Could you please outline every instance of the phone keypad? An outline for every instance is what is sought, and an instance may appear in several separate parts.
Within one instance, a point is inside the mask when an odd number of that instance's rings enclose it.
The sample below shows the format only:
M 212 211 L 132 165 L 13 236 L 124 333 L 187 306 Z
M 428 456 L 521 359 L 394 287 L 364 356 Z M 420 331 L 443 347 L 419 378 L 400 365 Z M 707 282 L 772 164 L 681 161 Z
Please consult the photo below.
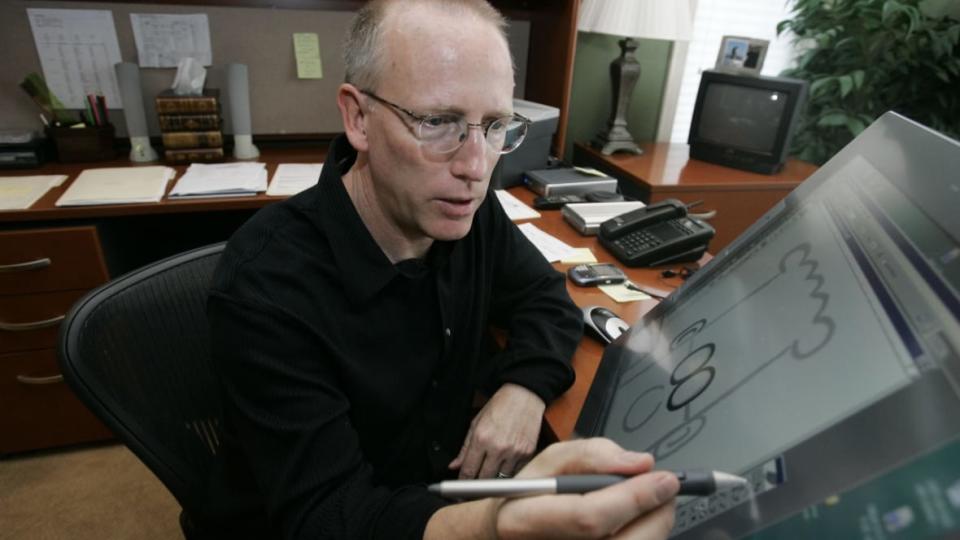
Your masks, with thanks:
M 642 229 L 631 232 L 618 239 L 614 240 L 614 244 L 620 247 L 628 256 L 632 256 L 633 254 L 642 252 L 662 244 L 662 240 Z

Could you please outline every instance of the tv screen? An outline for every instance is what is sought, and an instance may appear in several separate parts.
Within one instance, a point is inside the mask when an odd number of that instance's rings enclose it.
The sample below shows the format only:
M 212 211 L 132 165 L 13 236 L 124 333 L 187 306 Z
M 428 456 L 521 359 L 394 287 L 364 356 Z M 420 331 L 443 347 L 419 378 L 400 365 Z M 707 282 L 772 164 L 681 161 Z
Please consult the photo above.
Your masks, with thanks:
M 786 159 L 793 123 L 805 93 L 806 83 L 798 80 L 781 78 L 747 76 L 709 71 L 703 73 L 694 112 L 689 138 L 691 157 L 698 159 L 767 174 L 778 173 Z
M 700 135 L 703 140 L 718 144 L 725 144 L 746 150 L 767 154 L 773 153 L 777 132 L 789 97 L 785 92 L 720 83 L 707 86 L 700 126 Z

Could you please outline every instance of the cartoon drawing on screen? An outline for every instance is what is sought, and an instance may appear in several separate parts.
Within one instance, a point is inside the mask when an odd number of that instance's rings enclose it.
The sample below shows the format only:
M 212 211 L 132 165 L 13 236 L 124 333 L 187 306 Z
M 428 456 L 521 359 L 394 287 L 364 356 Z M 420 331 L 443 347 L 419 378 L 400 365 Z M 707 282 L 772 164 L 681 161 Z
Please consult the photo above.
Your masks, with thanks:
M 710 411 L 778 362 L 801 362 L 814 355 L 829 343 L 835 331 L 835 320 L 826 314 L 831 296 L 823 290 L 825 281 L 823 274 L 818 272 L 819 262 L 813 258 L 811 244 L 804 242 L 789 250 L 780 258 L 777 272 L 717 315 L 701 318 L 687 325 L 671 339 L 668 347 L 671 369 L 665 383 L 652 385 L 637 393 L 621 419 L 621 428 L 628 433 L 640 430 L 661 410 L 682 413 L 682 422 L 658 438 L 646 449 L 658 460 L 666 458 L 696 438 L 706 425 Z M 713 360 L 719 357 L 717 339 L 709 337 L 711 329 L 714 333 L 725 331 L 719 323 L 750 299 L 753 305 L 776 305 L 780 306 L 768 313 L 755 313 L 756 324 L 752 329 L 749 356 L 757 361 L 726 364 Z M 621 388 L 646 379 L 641 376 L 655 365 L 653 354 L 647 354 L 638 358 L 621 372 L 618 384 Z M 788 306 L 779 305 L 777 288 L 801 287 L 808 301 Z M 784 338 L 783 328 L 793 330 L 792 337 Z M 801 325 L 794 321 L 798 316 L 804 319 Z M 757 301 L 764 294 L 772 296 Z

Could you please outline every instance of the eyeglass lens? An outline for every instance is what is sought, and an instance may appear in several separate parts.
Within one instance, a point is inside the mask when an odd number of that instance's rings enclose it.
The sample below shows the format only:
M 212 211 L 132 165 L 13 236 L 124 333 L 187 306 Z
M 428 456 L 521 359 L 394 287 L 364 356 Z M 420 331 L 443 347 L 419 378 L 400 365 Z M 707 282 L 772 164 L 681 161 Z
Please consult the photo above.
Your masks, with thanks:
M 441 153 L 451 152 L 462 146 L 468 136 L 469 125 L 465 119 L 458 115 L 451 114 L 447 115 L 431 115 L 426 117 L 420 122 L 418 135 L 420 140 L 431 150 Z M 526 136 L 528 124 L 513 117 L 505 117 L 491 122 L 485 129 L 485 138 L 490 147 L 501 154 L 510 152 L 517 148 Z

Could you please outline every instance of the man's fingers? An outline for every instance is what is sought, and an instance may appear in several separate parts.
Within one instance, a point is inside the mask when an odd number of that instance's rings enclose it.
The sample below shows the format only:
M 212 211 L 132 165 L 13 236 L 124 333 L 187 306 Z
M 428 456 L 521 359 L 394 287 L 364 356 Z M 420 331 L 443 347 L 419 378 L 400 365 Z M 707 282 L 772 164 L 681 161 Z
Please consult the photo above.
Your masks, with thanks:
M 597 528 L 611 534 L 621 529 L 641 515 L 648 513 L 670 501 L 674 498 L 679 489 L 679 483 L 675 475 L 667 471 L 640 475 L 610 487 L 587 494 L 582 498 L 580 510 L 598 520 Z
M 582 474 L 611 473 L 631 475 L 637 475 L 651 470 L 653 466 L 653 458 L 649 454 L 627 451 L 608 439 L 600 438 L 591 438 L 551 445 L 532 460 L 520 473 L 517 477 L 540 477 L 564 474 Z
M 498 473 L 502 470 L 501 461 L 496 456 L 489 453 L 485 453 L 483 464 L 481 467 L 477 476 L 479 478 L 496 478 Z
M 523 499 L 508 500 L 501 508 L 497 524 L 499 533 L 506 538 L 519 538 L 531 533 L 546 530 L 562 531 L 565 538 L 602 538 L 621 532 L 626 533 L 625 538 L 635 538 L 634 531 L 649 532 L 668 531 L 672 525 L 673 500 L 680 485 L 675 476 L 665 471 L 637 476 L 610 487 L 583 495 L 563 495 L 534 497 Z M 665 538 L 666 534 L 659 534 L 649 538 Z M 648 519 L 654 523 L 647 524 Z M 661 511 L 665 506 L 668 510 Z
M 465 451 L 465 455 L 461 464 L 459 474 L 459 479 L 472 479 L 477 477 L 485 460 L 485 455 L 483 451 L 478 449 L 473 445 L 468 445 Z
M 675 517 L 675 498 L 649 513 L 635 520 L 616 533 L 613 538 L 620 540 L 645 540 L 661 538 L 667 538 L 674 525 Z
M 448 464 L 448 468 L 452 470 L 458 469 L 462 466 L 465 455 L 467 449 L 467 445 L 465 443 L 461 448 L 457 456 Z

